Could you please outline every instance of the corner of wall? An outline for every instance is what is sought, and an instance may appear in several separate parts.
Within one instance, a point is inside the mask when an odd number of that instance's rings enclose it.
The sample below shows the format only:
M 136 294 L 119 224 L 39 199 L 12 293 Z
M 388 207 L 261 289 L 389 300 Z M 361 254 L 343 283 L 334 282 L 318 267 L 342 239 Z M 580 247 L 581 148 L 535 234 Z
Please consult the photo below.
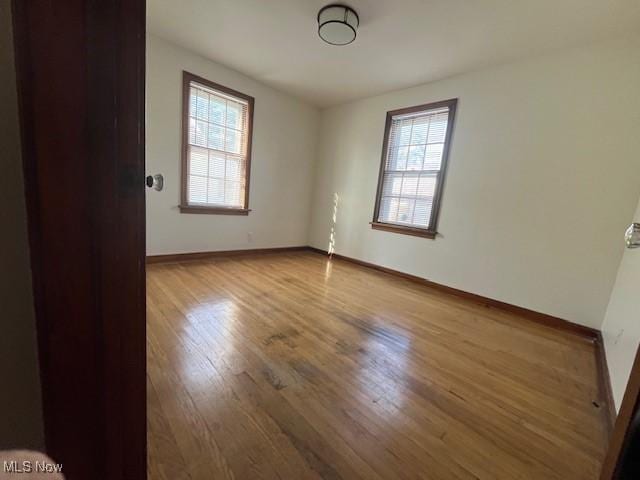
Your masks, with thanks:
M 640 294 L 638 294 L 638 285 L 640 285 L 640 249 L 626 249 L 623 254 L 618 269 L 615 282 L 612 289 L 602 326 L 602 331 L 604 346 L 612 389 L 617 410 L 619 410 L 629 377 L 637 349 L 640 343 Z M 630 221 L 640 222 L 640 198 L 635 215 Z

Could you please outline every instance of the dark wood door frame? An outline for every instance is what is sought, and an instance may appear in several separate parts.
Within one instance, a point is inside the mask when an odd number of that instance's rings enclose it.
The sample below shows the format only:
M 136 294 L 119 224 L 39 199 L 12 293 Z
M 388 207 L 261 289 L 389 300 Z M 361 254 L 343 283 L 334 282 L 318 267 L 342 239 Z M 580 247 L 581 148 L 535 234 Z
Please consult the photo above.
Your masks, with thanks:
M 43 399 L 46 451 L 61 464 L 67 479 L 145 479 L 146 475 L 145 236 L 144 201 L 144 128 L 145 0 L 13 0 L 13 10 L 23 154 Z
M 626 462 L 632 458 L 640 456 L 640 451 L 631 451 L 632 448 L 637 449 L 637 440 L 632 447 L 631 440 L 632 435 L 638 435 L 637 426 L 634 428 L 633 421 L 637 414 L 640 407 L 640 346 L 637 351 L 632 369 L 627 385 L 621 406 L 615 422 L 614 430 L 610 440 L 609 449 L 603 465 L 600 480 L 624 479 L 623 470 Z

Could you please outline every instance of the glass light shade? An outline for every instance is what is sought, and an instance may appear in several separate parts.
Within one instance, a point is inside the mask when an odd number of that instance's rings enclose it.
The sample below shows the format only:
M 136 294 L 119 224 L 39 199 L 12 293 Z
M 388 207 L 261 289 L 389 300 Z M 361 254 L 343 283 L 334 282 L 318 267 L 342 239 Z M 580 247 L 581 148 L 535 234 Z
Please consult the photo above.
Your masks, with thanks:
M 359 18 L 356 12 L 352 9 L 346 6 L 340 5 L 329 5 L 322 8 L 318 14 L 318 32 L 320 37 L 327 43 L 334 45 L 345 45 L 351 43 L 355 40 L 357 30 L 359 23 Z

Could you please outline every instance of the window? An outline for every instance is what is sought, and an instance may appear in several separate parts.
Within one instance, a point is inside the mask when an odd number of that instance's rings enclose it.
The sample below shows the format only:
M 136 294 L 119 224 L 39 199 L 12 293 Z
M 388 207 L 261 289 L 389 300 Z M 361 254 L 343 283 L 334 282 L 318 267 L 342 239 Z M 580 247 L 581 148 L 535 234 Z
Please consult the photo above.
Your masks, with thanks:
M 202 213 L 247 215 L 249 211 L 248 207 L 252 128 L 254 98 L 214 83 L 184 71 L 183 73 L 183 139 L 182 164 L 182 189 L 180 211 L 184 213 Z
M 445 101 L 387 112 L 380 173 L 372 228 L 430 238 L 435 238 L 439 208 L 457 100 L 453 99 Z

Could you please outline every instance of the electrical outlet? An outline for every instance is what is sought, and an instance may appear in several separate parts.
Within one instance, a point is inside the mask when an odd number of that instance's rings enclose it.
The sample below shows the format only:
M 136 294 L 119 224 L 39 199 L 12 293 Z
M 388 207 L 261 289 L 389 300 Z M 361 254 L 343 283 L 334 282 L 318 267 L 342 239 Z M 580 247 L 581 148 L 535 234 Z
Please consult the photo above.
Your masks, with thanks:
M 247 235 L 247 239 L 248 243 L 252 243 L 253 239 L 253 234 L 252 232 L 248 232 Z

